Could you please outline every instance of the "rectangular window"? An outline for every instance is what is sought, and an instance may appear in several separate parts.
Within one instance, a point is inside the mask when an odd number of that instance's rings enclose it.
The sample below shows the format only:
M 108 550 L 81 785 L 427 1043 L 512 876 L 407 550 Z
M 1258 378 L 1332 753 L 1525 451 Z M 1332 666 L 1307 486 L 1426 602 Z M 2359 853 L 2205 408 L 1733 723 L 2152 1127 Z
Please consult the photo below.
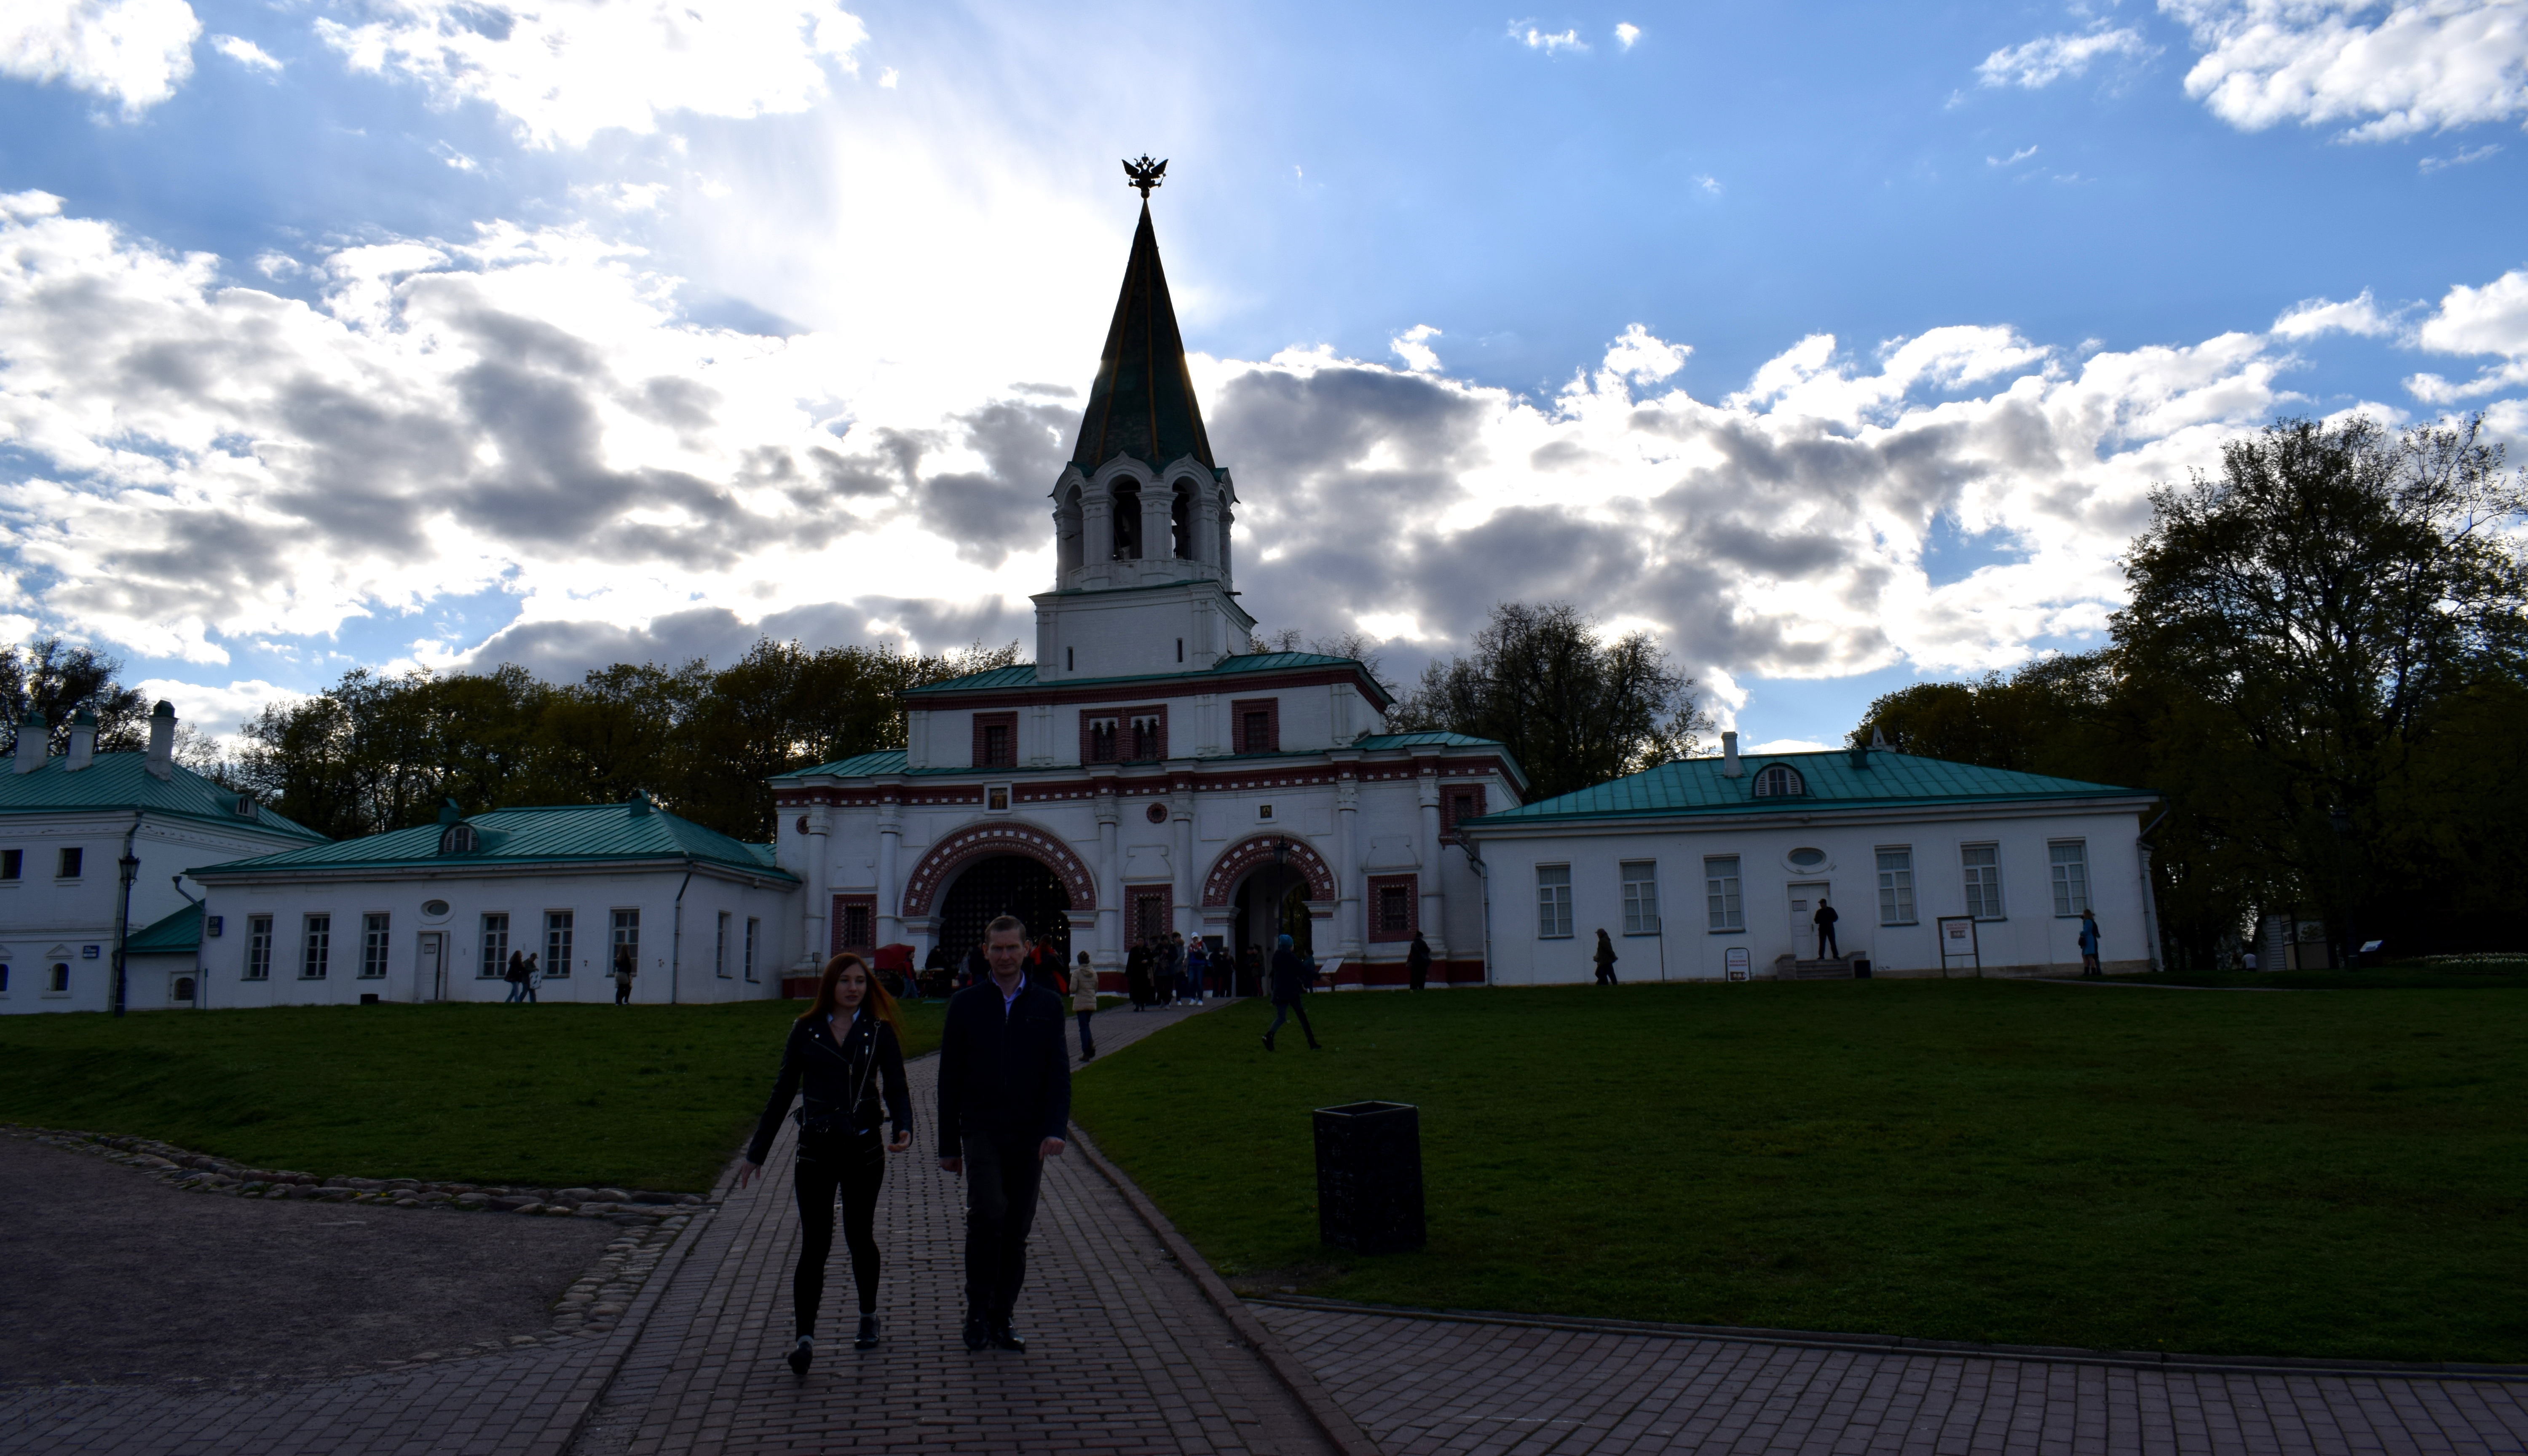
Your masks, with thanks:
M 2084 841 L 2050 843 L 2049 854 L 2054 911 L 2057 916 L 2077 917 L 2089 909 Z
M 731 974 L 728 962 L 729 938 L 732 915 L 726 911 L 719 911 L 716 916 L 713 961 L 714 974 L 720 978 L 729 978 Z
M 1962 864 L 1965 883 L 1966 912 L 1976 920 L 2004 918 L 2001 885 L 1997 858 L 1997 845 L 1966 845 L 1962 849 Z
M 1877 850 L 1876 860 L 1880 919 L 1881 925 L 1907 925 L 1917 923 L 1910 848 Z
M 54 994 L 63 994 L 69 992 L 70 968 L 67 962 L 54 962 L 50 967 L 48 989 Z
M 324 979 L 328 976 L 330 958 L 330 915 L 310 914 L 305 917 L 301 979 Z
M 1016 763 L 1016 744 L 1019 714 L 1013 712 L 974 713 L 973 720 L 973 767 L 1014 767 Z
M 751 982 L 758 979 L 758 954 L 760 939 L 760 918 L 750 917 L 746 920 L 745 931 L 743 971 L 744 979 Z
M 1742 893 L 1740 858 L 1734 856 L 1709 858 L 1705 859 L 1709 928 L 1714 932 L 1739 932 L 1745 929 Z
M 1172 886 L 1132 886 L 1128 889 L 1129 922 L 1128 931 L 1136 941 L 1154 944 L 1159 937 L 1170 934 L 1172 926 Z
M 566 977 L 570 974 L 574 954 L 575 912 L 567 910 L 546 912 L 545 954 L 544 968 L 547 977 Z
M 1118 755 L 1118 739 L 1120 720 L 1115 714 L 1081 714 L 1081 760 L 1088 763 L 1117 761 Z
M 4 995 L 9 991 L 10 971 L 10 965 L 5 962 L 0 962 L 0 995 Z
M 75 879 L 81 876 L 83 861 L 83 849 L 77 847 L 64 847 L 58 851 L 57 877 L 65 879 Z
M 383 978 L 387 973 L 390 938 L 390 915 L 385 913 L 368 913 L 363 916 L 363 939 L 360 977 L 374 979 Z
M 626 952 L 636 968 L 640 954 L 640 912 L 637 908 L 629 909 L 617 909 L 612 911 L 611 945 L 615 950 Z
M 1656 860 L 1623 861 L 1619 867 L 1622 880 L 1624 931 L 1625 935 L 1659 935 L 1661 931 L 1657 891 Z
M 1279 753 L 1279 699 L 1235 700 L 1231 704 L 1236 752 L 1247 754 Z
M 1448 786 L 1442 796 L 1442 819 L 1441 834 L 1444 842 L 1455 842 L 1457 823 L 1461 820 L 1480 817 L 1486 812 L 1487 797 L 1486 787 L 1480 783 Z
M 22 878 L 23 870 L 24 851 L 12 849 L 0 852 L 0 881 L 17 881 Z
M 260 981 L 269 979 L 273 952 L 274 930 L 274 916 L 269 914 L 253 914 L 248 917 L 247 951 L 243 979 Z
M 1418 930 L 1418 878 L 1415 874 L 1368 875 L 1366 885 L 1369 939 L 1375 942 L 1409 941 Z
M 837 895 L 832 898 L 828 955 L 855 952 L 868 956 L 873 953 L 876 938 L 874 924 L 877 900 L 874 895 Z
M 1538 934 L 1540 938 L 1570 938 L 1573 933 L 1573 911 L 1570 867 L 1566 864 L 1537 866 L 1538 906 Z
M 486 913 L 481 916 L 481 962 L 479 974 L 481 978 L 498 979 L 504 977 L 509 947 L 509 916 L 505 913 Z

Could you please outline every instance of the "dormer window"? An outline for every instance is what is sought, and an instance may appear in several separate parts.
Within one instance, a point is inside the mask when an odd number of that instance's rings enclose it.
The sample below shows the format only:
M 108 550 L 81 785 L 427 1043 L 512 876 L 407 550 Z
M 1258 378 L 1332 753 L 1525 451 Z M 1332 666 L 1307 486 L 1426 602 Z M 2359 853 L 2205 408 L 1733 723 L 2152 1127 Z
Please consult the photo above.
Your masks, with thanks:
M 1799 797 L 1805 795 L 1805 782 L 1797 771 L 1787 765 L 1773 764 L 1762 769 L 1755 778 L 1754 797 Z
M 474 826 L 461 822 L 445 827 L 441 836 L 440 851 L 442 855 L 463 855 L 475 853 L 479 850 L 479 836 Z

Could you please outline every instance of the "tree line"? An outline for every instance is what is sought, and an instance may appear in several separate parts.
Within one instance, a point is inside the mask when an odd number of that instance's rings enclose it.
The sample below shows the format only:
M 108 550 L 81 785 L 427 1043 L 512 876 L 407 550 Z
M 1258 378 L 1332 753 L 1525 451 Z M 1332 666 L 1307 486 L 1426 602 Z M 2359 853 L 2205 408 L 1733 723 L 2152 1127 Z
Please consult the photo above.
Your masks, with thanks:
M 2286 910 L 2323 922 L 2338 949 L 2381 939 L 2390 953 L 2520 947 L 2528 872 L 2528 577 L 2517 533 L 2528 510 L 2528 486 L 2474 420 L 2394 432 L 2358 417 L 2331 424 L 2291 418 L 2225 446 L 2220 469 L 2153 492 L 2150 522 L 2122 561 L 2132 596 L 2098 650 L 2041 658 L 2007 676 L 1914 686 L 1876 700 L 1853 733 L 1856 743 L 1878 731 L 1913 754 L 2159 791 L 2169 812 L 2151 835 L 2167 947 L 2182 965 L 2226 960 L 2257 910 Z

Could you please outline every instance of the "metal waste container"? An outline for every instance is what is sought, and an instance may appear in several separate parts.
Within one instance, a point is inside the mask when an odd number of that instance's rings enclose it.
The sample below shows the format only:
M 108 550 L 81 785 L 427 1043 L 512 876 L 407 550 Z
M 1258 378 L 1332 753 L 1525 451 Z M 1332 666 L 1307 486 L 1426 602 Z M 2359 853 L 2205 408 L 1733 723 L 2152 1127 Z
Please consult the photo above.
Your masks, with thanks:
M 1313 1116 L 1321 1239 L 1327 1245 L 1366 1254 L 1397 1252 L 1423 1248 L 1426 1239 L 1416 1106 L 1371 1101 L 1316 1110 Z

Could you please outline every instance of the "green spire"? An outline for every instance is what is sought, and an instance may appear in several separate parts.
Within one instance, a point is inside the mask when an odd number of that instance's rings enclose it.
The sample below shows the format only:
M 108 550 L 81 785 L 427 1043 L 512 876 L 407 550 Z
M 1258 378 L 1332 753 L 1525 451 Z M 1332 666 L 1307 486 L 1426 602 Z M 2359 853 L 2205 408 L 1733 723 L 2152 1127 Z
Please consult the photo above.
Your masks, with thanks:
M 1202 422 L 1160 260 L 1147 202 L 1143 203 L 1121 293 L 1072 459 L 1087 472 L 1120 454 L 1130 455 L 1157 468 L 1189 454 L 1206 466 L 1216 466 Z

